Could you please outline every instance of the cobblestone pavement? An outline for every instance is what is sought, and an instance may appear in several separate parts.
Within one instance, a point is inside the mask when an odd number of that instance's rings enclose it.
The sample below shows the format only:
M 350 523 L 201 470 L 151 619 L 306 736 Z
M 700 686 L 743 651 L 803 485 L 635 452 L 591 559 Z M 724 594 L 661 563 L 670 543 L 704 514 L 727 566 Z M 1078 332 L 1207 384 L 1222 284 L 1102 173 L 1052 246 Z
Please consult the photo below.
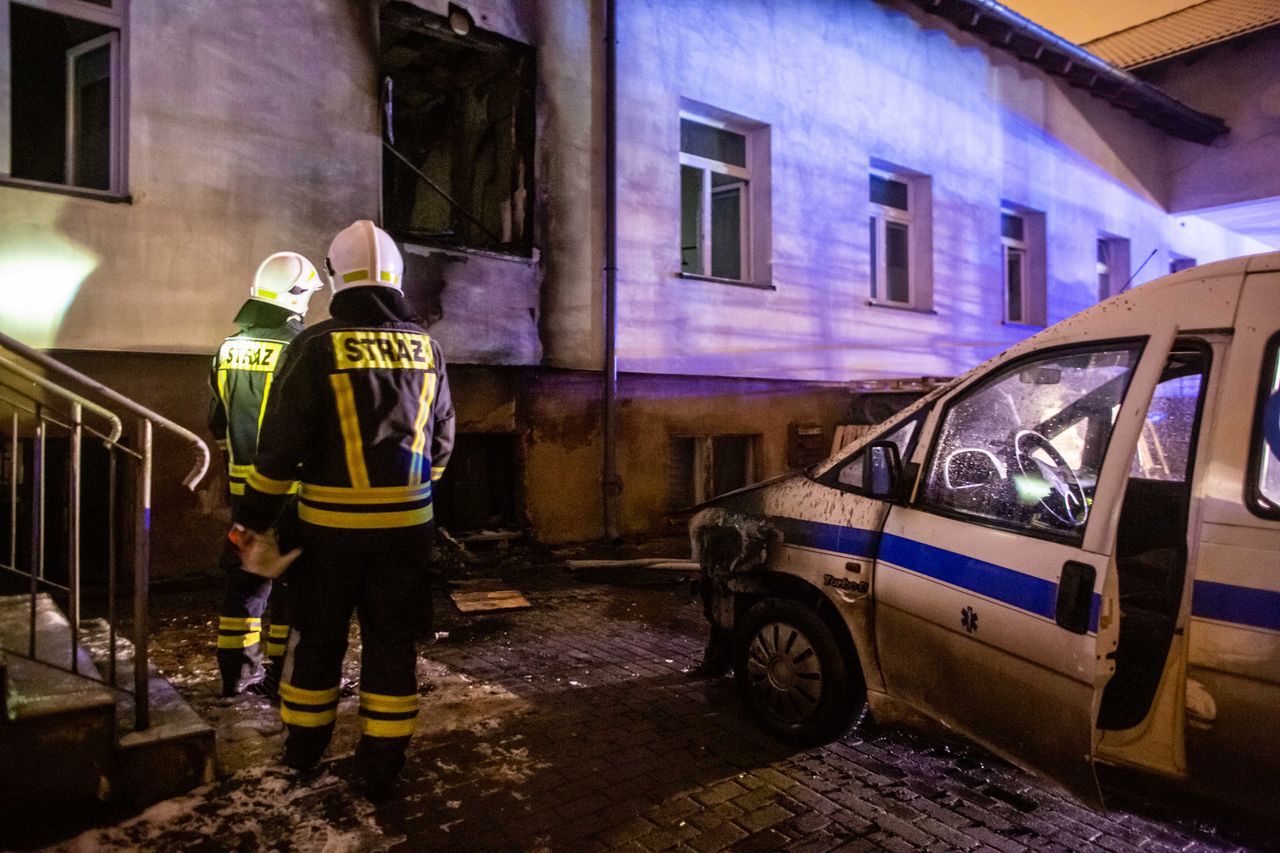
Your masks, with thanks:
M 1119 794 L 1116 809 L 1101 816 L 975 747 L 951 745 L 868 722 L 833 745 L 798 751 L 763 735 L 746 720 L 730 679 L 697 679 L 686 672 L 698 659 L 705 627 L 687 586 L 669 574 L 614 578 L 615 583 L 587 583 L 558 568 L 508 573 L 507 584 L 526 592 L 531 610 L 463 617 L 438 597 L 436 628 L 449 636 L 422 649 L 423 713 L 411 750 L 403 798 L 374 806 L 347 785 L 356 730 L 354 684 L 346 691 L 331 759 L 319 775 L 301 780 L 275 765 L 281 742 L 275 711 L 259 699 L 219 700 L 210 649 L 215 591 L 163 596 L 156 602 L 155 660 L 219 731 L 220 782 L 105 828 L 90 830 L 56 849 L 227 850 L 467 850 L 471 849 L 766 850 L 1215 850 L 1266 848 L 1277 837 L 1258 827 L 1246 829 L 1215 817 L 1205 806 Z M 357 672 L 353 651 L 347 663 L 351 679 Z

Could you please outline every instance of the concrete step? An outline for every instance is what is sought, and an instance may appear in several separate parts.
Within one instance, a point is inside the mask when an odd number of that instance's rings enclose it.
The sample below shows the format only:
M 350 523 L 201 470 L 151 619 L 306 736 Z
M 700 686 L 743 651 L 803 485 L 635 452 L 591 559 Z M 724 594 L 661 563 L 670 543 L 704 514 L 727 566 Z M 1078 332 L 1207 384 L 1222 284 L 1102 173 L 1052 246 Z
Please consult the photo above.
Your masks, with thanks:
M 4 715 L 0 722 L 0 755 L 4 756 L 5 771 L 0 774 L 0 807 L 6 810 L 37 802 L 102 800 L 110 796 L 116 737 L 116 702 L 113 690 L 101 683 L 101 676 L 83 648 L 72 649 L 68 621 L 47 594 L 36 599 L 35 618 L 36 660 L 24 658 L 30 647 L 31 608 L 29 596 L 0 596 L 0 648 L 6 649 Z

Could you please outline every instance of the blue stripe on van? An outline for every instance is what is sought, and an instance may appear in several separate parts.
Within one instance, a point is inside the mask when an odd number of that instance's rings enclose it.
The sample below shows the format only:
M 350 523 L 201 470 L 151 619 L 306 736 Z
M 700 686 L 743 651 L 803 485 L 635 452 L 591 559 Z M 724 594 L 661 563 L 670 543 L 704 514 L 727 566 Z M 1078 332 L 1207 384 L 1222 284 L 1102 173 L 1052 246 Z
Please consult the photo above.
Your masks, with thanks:
M 859 557 L 874 558 L 879 544 L 879 558 L 912 571 L 1037 615 L 1052 621 L 1055 617 L 1058 585 L 1053 582 L 941 548 L 890 534 L 879 534 L 874 531 L 774 516 L 771 520 L 781 531 L 785 543 Z M 1096 634 L 1102 597 L 1095 593 L 1092 600 L 1088 631 Z
M 1280 630 L 1280 592 L 1207 581 L 1197 581 L 1193 584 L 1192 615 L 1204 618 L 1273 630 Z

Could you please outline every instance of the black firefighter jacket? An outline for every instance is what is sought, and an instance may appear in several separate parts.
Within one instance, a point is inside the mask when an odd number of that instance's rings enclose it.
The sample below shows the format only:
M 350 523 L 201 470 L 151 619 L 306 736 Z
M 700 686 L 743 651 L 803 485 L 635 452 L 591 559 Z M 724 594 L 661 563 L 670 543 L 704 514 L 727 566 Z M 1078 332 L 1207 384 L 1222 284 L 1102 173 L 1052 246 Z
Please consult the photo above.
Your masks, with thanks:
M 432 483 L 443 474 L 454 440 L 454 412 L 441 348 L 412 319 L 399 291 L 381 286 L 361 286 L 335 294 L 330 306 L 331 318 L 304 331 L 290 345 L 270 396 L 259 435 L 257 452 L 235 520 L 259 532 L 270 527 L 295 482 L 300 480 L 298 513 L 304 545 L 411 547 L 423 545 L 433 516 Z
M 256 449 L 258 431 L 275 372 L 287 344 L 299 334 L 303 325 L 297 315 L 287 309 L 251 298 L 243 304 L 234 321 L 241 331 L 223 341 L 209 374 L 212 394 L 208 423 L 210 430 L 227 454 L 230 492 L 234 501 L 243 494 Z

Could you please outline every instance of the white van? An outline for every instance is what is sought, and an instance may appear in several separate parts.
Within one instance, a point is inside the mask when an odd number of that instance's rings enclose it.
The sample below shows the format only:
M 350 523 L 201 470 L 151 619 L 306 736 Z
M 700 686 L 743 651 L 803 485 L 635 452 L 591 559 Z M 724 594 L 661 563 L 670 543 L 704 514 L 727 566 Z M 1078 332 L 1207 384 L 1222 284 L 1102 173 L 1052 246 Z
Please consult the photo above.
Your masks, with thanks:
M 1101 806 L 1095 762 L 1138 768 L 1264 808 L 1280 806 L 1280 252 L 1204 265 L 1143 285 L 1050 327 L 934 392 L 815 468 L 722 496 L 693 518 L 691 532 L 715 649 L 726 649 L 747 705 L 766 729 L 785 737 L 813 741 L 841 734 L 866 706 L 882 723 L 932 719 Z

